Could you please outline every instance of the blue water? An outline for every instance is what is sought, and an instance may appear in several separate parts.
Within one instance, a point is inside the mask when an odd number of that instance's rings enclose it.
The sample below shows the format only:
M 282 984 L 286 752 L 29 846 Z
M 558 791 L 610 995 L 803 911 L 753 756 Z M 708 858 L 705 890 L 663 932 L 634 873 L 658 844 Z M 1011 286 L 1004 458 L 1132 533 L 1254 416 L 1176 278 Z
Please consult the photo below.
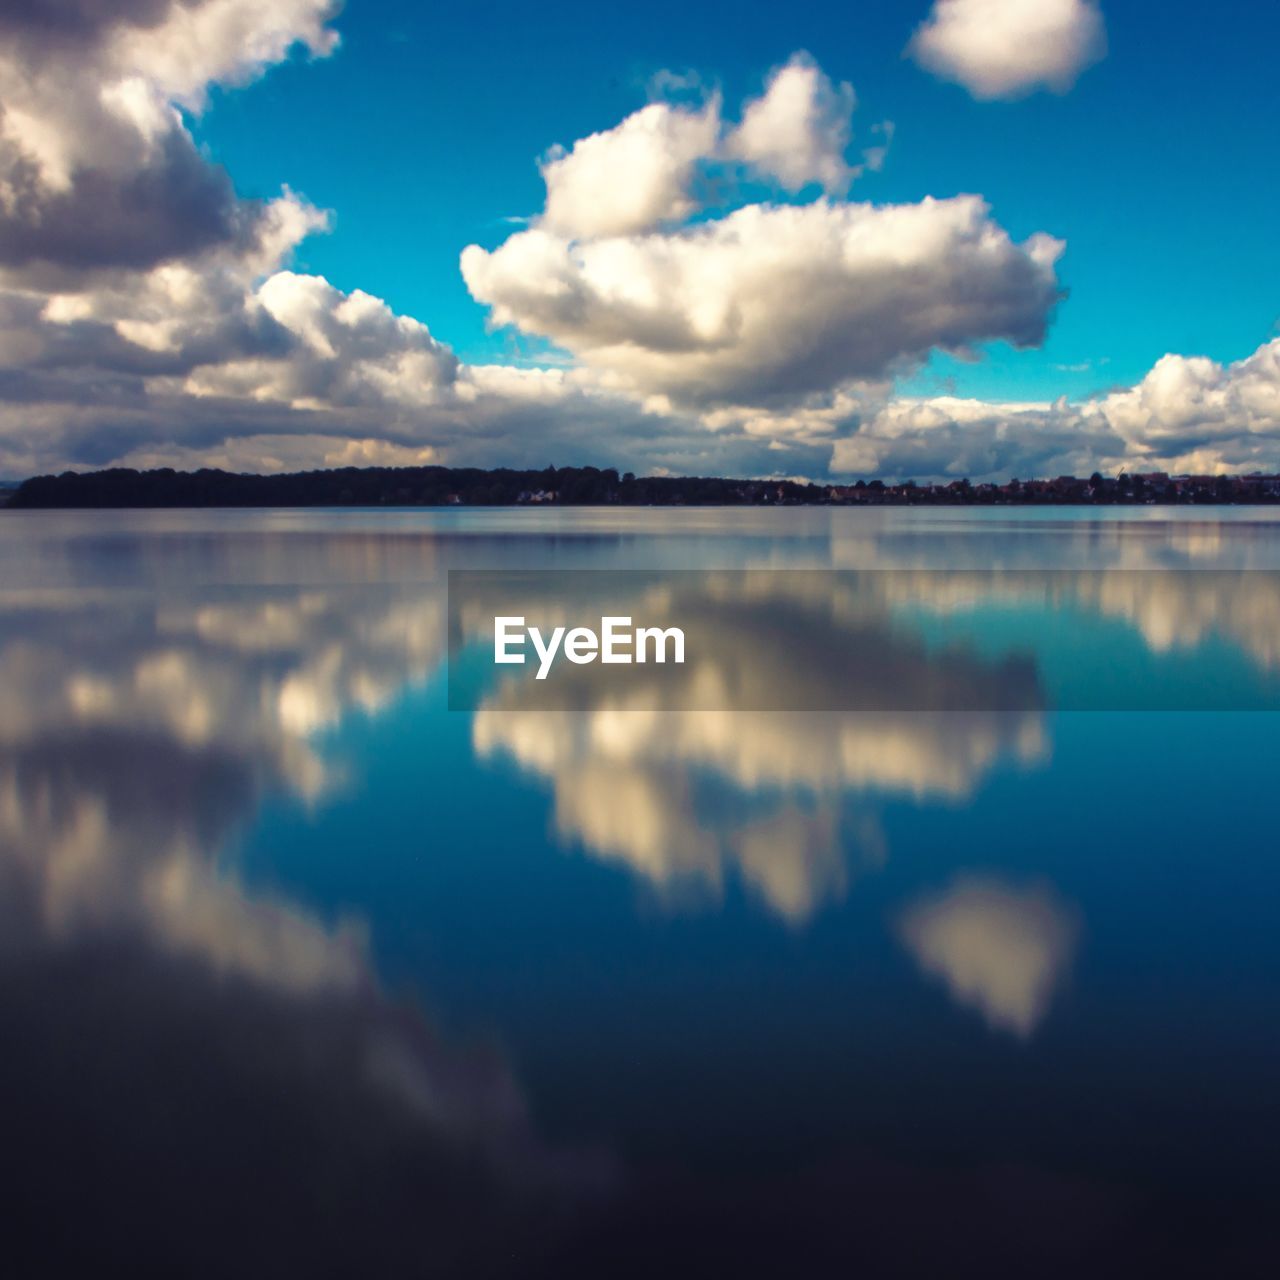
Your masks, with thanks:
M 302 1273 L 615 1274 L 740 1270 L 936 1274 L 960 1253 L 1000 1274 L 1158 1273 L 1188 1258 L 1207 1275 L 1254 1274 L 1273 1255 L 1280 942 L 1274 775 L 1280 720 L 1271 710 L 1280 671 L 1280 531 L 1261 511 L 538 511 L 2 514 L 0 532 L 0 1024 L 7 1028 L 0 1079 L 13 1121 L 10 1204 L 43 1223 L 74 1202 L 88 1239 L 109 1240 L 158 1221 L 156 1256 L 178 1258 L 193 1240 L 249 1234 Z M 611 714 L 607 680 L 578 711 L 547 710 L 499 687 L 478 645 L 467 651 L 475 711 L 448 711 L 444 574 L 457 568 L 764 570 L 770 637 L 795 617 L 845 636 L 834 598 L 799 604 L 794 569 L 891 570 L 888 635 L 931 660 L 959 643 L 977 673 L 1013 654 L 1029 663 L 1042 698 L 955 713 L 843 709 L 835 688 L 826 712 L 712 706 Z M 734 614 L 735 661 L 786 689 L 799 673 Z M 990 594 L 982 574 L 1073 571 L 1067 600 Z

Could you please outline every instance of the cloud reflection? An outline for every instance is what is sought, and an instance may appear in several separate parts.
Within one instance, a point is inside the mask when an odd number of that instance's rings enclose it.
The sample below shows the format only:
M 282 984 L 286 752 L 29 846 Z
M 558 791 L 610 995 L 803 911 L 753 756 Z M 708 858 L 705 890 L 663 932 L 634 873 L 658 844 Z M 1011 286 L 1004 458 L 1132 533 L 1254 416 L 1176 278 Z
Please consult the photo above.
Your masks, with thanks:
M 923 972 L 941 980 L 957 1004 L 978 1011 L 990 1027 L 1025 1039 L 1031 1035 L 1047 1015 L 1052 998 L 1070 964 L 1077 942 L 1077 927 L 1072 913 L 1045 889 L 1018 890 L 992 879 L 962 878 L 941 894 L 922 899 L 906 911 L 897 925 L 900 938 Z
M 10 1051 L 0 1058 L 0 1090 L 20 1103 L 7 1115 L 6 1155 L 22 1176 L 5 1203 L 46 1270 L 82 1271 L 64 1206 L 75 1205 L 75 1234 L 152 1271 L 181 1258 L 218 1276 L 245 1269 L 248 1240 L 256 1269 L 317 1274 L 481 1273 L 532 1257 L 600 1166 L 547 1145 L 501 1052 L 448 1035 L 380 984 L 360 917 L 330 918 L 242 876 L 227 851 L 270 796 L 318 805 L 344 778 L 319 738 L 347 715 L 386 708 L 444 660 L 441 566 L 452 559 L 612 564 L 640 554 L 603 514 L 542 513 L 571 531 L 575 518 L 606 536 L 515 537 L 462 550 L 446 538 L 388 532 L 328 537 L 120 534 L 114 524 L 96 559 L 56 530 L 28 561 L 0 545 L 6 577 L 0 635 L 0 1000 Z M 804 554 L 919 569 L 917 574 L 865 575 L 853 594 L 801 575 L 774 572 L 715 582 L 698 599 L 697 619 L 720 653 L 685 710 L 666 710 L 639 685 L 622 694 L 579 670 L 573 708 L 540 709 L 516 686 L 491 689 L 471 728 L 479 757 L 513 762 L 550 791 L 560 838 L 622 869 L 665 899 L 716 901 L 738 890 L 797 928 L 888 856 L 878 813 L 886 802 L 966 805 L 1000 768 L 1038 768 L 1049 756 L 1049 728 L 1034 679 L 972 656 L 944 662 L 892 627 L 903 603 L 941 614 L 1014 590 L 984 568 L 1036 569 L 1034 539 L 912 532 L 902 523 L 852 548 L 833 535 L 813 538 Z M 998 1033 L 1024 1040 L 1043 1025 L 1076 952 L 1075 914 L 1049 890 L 965 878 L 905 910 L 898 935 L 923 974 Z M 1127 598 L 1102 575 L 1080 570 L 1069 590 L 1084 609 L 1134 617 L 1151 647 L 1200 640 L 1211 617 L 1228 617 L 1261 660 L 1277 632 L 1261 575 L 1167 575 L 1157 597 Z M 1214 535 L 1159 531 L 1130 558 L 1122 539 L 1091 529 L 1036 534 L 1134 566 L 1219 554 Z M 845 712 L 814 654 L 856 648 L 864 679 L 898 705 Z M 873 1199 L 890 1176 L 880 1167 L 831 1179 L 819 1218 L 834 1239 L 847 1240 L 848 1186 Z M 721 558 L 799 554 L 751 512 L 732 515 L 756 535 L 714 545 Z M 927 687 L 964 706 L 986 701 L 997 685 L 1012 693 L 998 712 L 909 710 L 913 693 Z M 741 689 L 767 685 L 806 709 L 734 712 Z M 947 1197 L 909 1184 L 888 1196 L 904 1219 Z M 634 1239 L 671 1251 L 640 1200 Z M 756 1201 L 762 1223 L 784 1194 L 807 1198 L 781 1179 Z M 714 519 L 706 513 L 664 513 L 664 522 L 701 521 L 698 546 Z M 718 1208 L 730 1236 L 744 1201 L 730 1196 Z M 1075 1240 L 1074 1189 L 1061 1216 Z M 597 1271 L 617 1260 L 604 1235 Z M 474 519 L 516 522 L 523 513 L 479 514 Z M 683 1184 L 660 1209 L 687 1206 Z M 886 1228 L 885 1257 L 901 1244 Z
M 13 1047 L 0 1070 L 4 1096 L 23 1101 L 8 1126 L 7 1157 L 25 1176 L 5 1200 L 23 1227 L 8 1252 L 41 1249 L 42 1269 L 77 1261 L 50 1221 L 55 1187 L 84 1207 L 75 1222 L 97 1258 L 118 1252 L 143 1272 L 189 1257 L 191 1273 L 223 1275 L 243 1268 L 246 1246 L 311 1274 L 400 1273 L 429 1257 L 439 1270 L 485 1271 L 514 1245 L 537 1251 L 550 1241 L 546 1214 L 595 1186 L 605 1169 L 595 1158 L 553 1150 L 538 1137 L 513 1074 L 496 1048 L 440 1035 L 417 1007 L 384 991 L 372 962 L 366 925 L 355 916 L 332 920 L 244 879 L 223 852 L 270 794 L 282 791 L 311 803 L 341 779 L 311 741 L 315 730 L 358 708 L 379 708 L 439 662 L 444 637 L 437 594 L 336 588 L 326 592 L 271 588 L 233 600 L 216 591 L 164 603 L 122 599 L 114 610 L 50 593 L 7 612 L 0 654 L 0 1014 Z M 218 1230 L 211 1235 L 207 1206 L 217 1206 Z
M 547 708 L 545 689 L 525 680 L 503 682 L 484 702 L 473 721 L 473 742 L 481 758 L 505 756 L 552 785 L 557 830 L 598 857 L 623 863 L 667 895 L 698 886 L 718 897 L 730 872 L 783 919 L 799 923 L 847 886 L 846 847 L 872 863 L 883 857 L 883 839 L 868 804 L 889 795 L 958 803 L 968 799 L 999 760 L 1031 767 L 1047 755 L 1039 687 L 1025 666 L 981 662 L 962 653 L 931 654 L 891 628 L 882 602 L 844 589 L 825 575 L 758 573 L 675 576 L 616 606 L 648 621 L 679 618 L 688 630 L 691 661 L 673 694 L 670 671 L 633 667 L 623 688 L 614 672 L 595 665 L 566 670 L 558 689 L 562 706 Z M 849 705 L 848 664 L 822 662 L 822 654 L 852 654 L 857 680 L 879 710 L 820 711 Z M 799 710 L 751 711 L 753 690 L 767 691 L 771 706 L 797 705 Z M 536 603 L 539 618 L 568 613 L 555 596 Z M 996 709 L 946 711 L 947 706 Z

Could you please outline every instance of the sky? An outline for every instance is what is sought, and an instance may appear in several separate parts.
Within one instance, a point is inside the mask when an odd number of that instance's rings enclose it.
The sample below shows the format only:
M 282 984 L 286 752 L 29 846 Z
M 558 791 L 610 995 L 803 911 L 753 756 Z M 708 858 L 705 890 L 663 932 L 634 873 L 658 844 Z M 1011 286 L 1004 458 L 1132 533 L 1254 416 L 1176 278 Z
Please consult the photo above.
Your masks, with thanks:
M 644 473 L 1000 479 L 1072 472 L 1280 470 L 1280 167 L 1275 162 L 1277 10 L 1250 2 L 1141 4 L 1116 0 L 905 0 L 882 3 L 451 4 L 294 0 L 37 0 L 0 9 L 0 476 L 117 465 L 282 470 L 341 465 L 602 465 Z

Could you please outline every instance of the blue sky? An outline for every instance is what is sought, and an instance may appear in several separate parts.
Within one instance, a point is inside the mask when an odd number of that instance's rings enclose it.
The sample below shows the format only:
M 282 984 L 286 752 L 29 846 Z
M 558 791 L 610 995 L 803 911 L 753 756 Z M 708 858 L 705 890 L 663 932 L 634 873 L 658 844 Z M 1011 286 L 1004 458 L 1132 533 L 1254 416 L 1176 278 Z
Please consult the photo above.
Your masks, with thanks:
M 1276 9 L 1254 3 L 1140 5 L 1113 0 L 917 0 L 872 4 L 461 4 L 354 0 L 335 15 L 326 0 L 114 0 L 106 6 L 37 0 L 9 18 L 0 72 L 0 184 L 18 194 L 0 218 L 0 473 L 100 465 L 223 465 L 251 471 L 344 463 L 610 463 L 635 469 L 849 477 L 1037 474 L 1087 469 L 1280 470 L 1280 169 L 1274 161 Z M 593 210 L 618 198 L 633 205 L 602 224 Z
M 907 37 L 929 8 L 924 3 L 652 3 L 617 6 L 570 2 L 544 7 L 512 2 L 437 6 L 366 0 L 348 5 L 339 22 L 343 48 L 329 60 L 297 58 L 251 87 L 218 94 L 196 131 L 248 194 L 272 195 L 284 180 L 336 215 L 334 232 L 307 243 L 302 260 L 343 289 L 363 287 L 427 322 L 467 360 L 498 359 L 528 347 L 485 329 L 486 311 L 470 298 L 456 265 L 459 251 L 473 241 L 495 247 L 509 231 L 503 217 L 537 213 L 544 190 L 534 161 L 548 148 L 609 127 L 644 103 L 652 75 L 664 69 L 697 71 L 735 100 L 758 91 L 765 73 L 799 48 L 809 51 L 831 77 L 851 81 L 859 97 L 855 129 L 889 118 L 897 129 L 886 167 L 856 184 L 854 198 L 890 202 L 980 192 L 1015 238 L 1044 229 L 1068 241 L 1060 275 L 1069 292 L 1042 351 L 1013 352 L 1000 343 L 977 365 L 937 357 L 914 384 L 926 389 L 950 378 L 961 393 L 991 398 L 1078 396 L 1137 380 L 1167 351 L 1235 360 L 1275 333 L 1280 317 L 1280 165 L 1276 161 L 1275 118 L 1280 109 L 1274 69 L 1280 10 L 1241 0 L 1216 5 L 1112 3 L 1105 6 L 1110 53 L 1066 94 L 1039 93 L 1015 102 L 976 102 L 961 87 L 939 82 L 901 56 Z

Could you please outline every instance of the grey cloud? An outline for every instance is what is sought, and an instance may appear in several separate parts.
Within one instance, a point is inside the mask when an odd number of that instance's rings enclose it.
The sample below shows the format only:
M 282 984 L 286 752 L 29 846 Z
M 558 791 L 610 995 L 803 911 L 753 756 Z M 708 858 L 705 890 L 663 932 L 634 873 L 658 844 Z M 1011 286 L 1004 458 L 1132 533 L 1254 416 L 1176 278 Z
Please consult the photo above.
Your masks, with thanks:
M 94 43 L 113 27 L 127 25 L 143 28 L 154 26 L 175 6 L 174 0 L 0 0 L 0 33 L 21 45 L 25 56 L 38 59 L 43 51 L 72 45 L 81 47 Z
M 89 167 L 76 168 L 68 190 L 46 190 L 34 162 L 0 142 L 0 160 L 9 197 L 0 204 L 0 266 L 20 269 L 47 262 L 66 269 L 141 268 L 199 253 L 216 245 L 247 245 L 253 242 L 263 211 L 262 202 L 238 200 L 227 173 L 201 155 L 189 135 L 175 127 L 137 169 L 119 174 Z
M 78 400 L 75 389 L 81 380 L 95 380 L 98 395 L 103 378 L 145 394 L 145 377 L 185 375 L 201 365 L 247 358 L 286 359 L 296 344 L 291 334 L 266 312 L 246 306 L 243 296 L 220 297 L 215 281 L 206 278 L 207 288 L 200 301 L 204 304 L 187 317 L 175 313 L 167 319 L 174 325 L 171 345 L 155 348 L 128 339 L 121 331 L 118 318 L 91 315 L 62 322 L 49 321 L 45 298 L 29 293 L 0 293 L 0 358 L 9 360 L 8 373 L 47 378 L 43 394 L 48 399 Z
M 195 256 L 216 245 L 248 249 L 261 231 L 267 206 L 238 198 L 226 173 L 198 150 L 177 108 L 200 107 L 208 82 L 241 80 L 282 55 L 297 40 L 323 52 L 334 38 L 323 26 L 330 12 L 325 0 L 290 0 L 255 11 L 241 0 L 136 0 L 132 3 L 41 2 L 5 7 L 0 23 L 0 187 L 0 266 L 12 273 L 42 267 L 82 273 L 122 267 L 138 269 Z

